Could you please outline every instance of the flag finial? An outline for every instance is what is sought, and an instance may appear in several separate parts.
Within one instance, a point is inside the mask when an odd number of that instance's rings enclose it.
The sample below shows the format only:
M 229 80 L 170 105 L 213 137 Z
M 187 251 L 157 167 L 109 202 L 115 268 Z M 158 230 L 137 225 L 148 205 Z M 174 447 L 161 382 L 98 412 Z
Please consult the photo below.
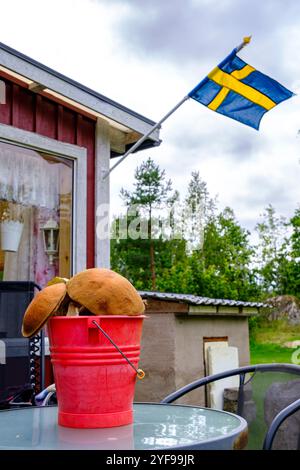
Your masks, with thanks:
M 251 36 L 247 36 L 243 38 L 243 42 L 237 47 L 236 47 L 235 51 L 236 53 L 238 52 L 243 48 L 250 43 L 251 39 L 252 36 L 250 35 Z

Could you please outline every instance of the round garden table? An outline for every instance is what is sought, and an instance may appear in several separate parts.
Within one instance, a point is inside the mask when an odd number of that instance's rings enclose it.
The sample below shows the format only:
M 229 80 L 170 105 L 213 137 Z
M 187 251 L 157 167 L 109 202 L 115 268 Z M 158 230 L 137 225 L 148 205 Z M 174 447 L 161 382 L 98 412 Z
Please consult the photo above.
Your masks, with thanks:
M 240 449 L 245 447 L 247 442 L 247 423 L 243 418 L 228 412 L 192 406 L 164 404 L 140 403 L 134 403 L 134 422 L 130 425 L 111 428 L 91 429 L 76 429 L 59 426 L 57 422 L 57 406 L 35 407 L 30 407 L 0 411 L 0 449 L 55 450 L 83 449 L 88 450 L 126 450 L 183 449 L 187 450 L 206 449 Z

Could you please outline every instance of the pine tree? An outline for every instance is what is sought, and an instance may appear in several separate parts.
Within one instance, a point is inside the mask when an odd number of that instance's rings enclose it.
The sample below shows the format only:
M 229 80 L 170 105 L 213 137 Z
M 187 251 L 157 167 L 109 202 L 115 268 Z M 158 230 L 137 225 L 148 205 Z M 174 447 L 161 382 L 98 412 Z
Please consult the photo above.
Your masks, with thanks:
M 143 244 L 149 246 L 149 253 L 151 280 L 151 288 L 156 291 L 156 255 L 155 248 L 158 244 L 156 239 L 158 234 L 156 233 L 161 224 L 161 220 L 156 215 L 157 210 L 172 204 L 177 196 L 176 194 L 171 195 L 172 189 L 172 184 L 170 179 L 166 179 L 165 170 L 161 170 L 159 166 L 155 164 L 151 158 L 149 158 L 136 169 L 135 174 L 134 191 L 129 191 L 123 188 L 121 190 L 121 196 L 129 210 L 133 207 L 137 207 L 137 213 L 147 221 L 147 238 Z

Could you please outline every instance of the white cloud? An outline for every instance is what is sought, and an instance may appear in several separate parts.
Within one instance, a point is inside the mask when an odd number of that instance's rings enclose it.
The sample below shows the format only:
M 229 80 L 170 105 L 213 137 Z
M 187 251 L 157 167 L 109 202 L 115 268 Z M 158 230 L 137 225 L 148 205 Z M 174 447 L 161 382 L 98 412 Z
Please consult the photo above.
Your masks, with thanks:
M 247 2 L 243 0 L 228 0 L 221 3 L 211 0 L 166 1 L 146 0 L 142 2 L 134 0 L 54 0 L 50 2 L 38 0 L 11 0 L 1 4 L 1 41 L 152 119 L 158 120 L 177 102 L 248 33 L 254 34 L 252 44 L 242 51 L 241 58 L 295 91 L 300 91 L 300 65 L 297 59 L 300 42 L 299 14 L 300 8 L 299 2 L 272 0 Z M 117 213 L 121 203 L 118 194 L 123 184 L 132 185 L 134 169 L 145 157 L 152 156 L 173 180 L 173 186 L 184 193 L 192 170 L 199 170 L 212 195 L 219 194 L 220 206 L 231 205 L 242 224 L 252 228 L 265 206 L 271 203 L 284 215 L 290 216 L 299 202 L 300 138 L 296 138 L 300 123 L 298 116 L 299 100 L 297 96 L 269 112 L 262 120 L 261 130 L 257 132 L 232 120 L 216 114 L 191 101 L 185 104 L 164 124 L 161 132 L 162 144 L 159 148 L 132 155 L 113 172 L 111 178 L 112 213 Z

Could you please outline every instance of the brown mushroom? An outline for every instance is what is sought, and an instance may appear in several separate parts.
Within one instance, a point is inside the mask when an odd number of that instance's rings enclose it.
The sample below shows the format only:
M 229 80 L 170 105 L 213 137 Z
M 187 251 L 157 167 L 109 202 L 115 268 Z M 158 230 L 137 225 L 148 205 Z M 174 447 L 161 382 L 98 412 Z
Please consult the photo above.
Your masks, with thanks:
M 63 303 L 66 296 L 66 285 L 63 283 L 58 283 L 46 287 L 36 295 L 29 305 L 24 315 L 22 329 L 23 336 L 28 337 L 33 336 L 39 332 L 45 324 L 51 315 L 53 315 L 58 312 Z
M 139 315 L 143 313 L 145 309 L 142 299 L 134 287 L 127 279 L 113 271 L 108 269 L 92 268 L 81 272 L 72 277 L 67 284 L 67 292 L 70 298 L 84 307 L 92 313 L 96 315 Z

